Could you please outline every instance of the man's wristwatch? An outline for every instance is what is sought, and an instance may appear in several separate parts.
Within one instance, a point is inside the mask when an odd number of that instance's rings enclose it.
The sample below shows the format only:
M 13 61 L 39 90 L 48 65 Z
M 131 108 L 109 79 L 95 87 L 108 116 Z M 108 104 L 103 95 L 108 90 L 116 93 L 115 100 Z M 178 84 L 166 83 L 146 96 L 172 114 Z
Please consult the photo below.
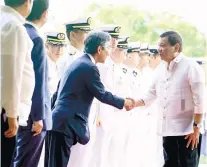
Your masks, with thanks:
M 201 128 L 202 127 L 202 123 L 196 124 L 194 121 L 193 126 L 194 126 L 198 128 Z

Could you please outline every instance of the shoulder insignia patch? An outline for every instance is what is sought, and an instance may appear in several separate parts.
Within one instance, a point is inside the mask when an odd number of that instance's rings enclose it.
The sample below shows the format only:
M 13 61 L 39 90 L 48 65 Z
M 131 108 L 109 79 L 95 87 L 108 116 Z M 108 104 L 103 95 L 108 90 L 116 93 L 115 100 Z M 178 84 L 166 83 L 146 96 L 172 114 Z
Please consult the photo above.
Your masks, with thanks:
M 125 68 L 123 68 L 123 72 L 126 73 L 127 71 L 127 69 Z
M 76 54 L 76 52 L 69 52 L 69 56 L 72 56 Z
M 137 72 L 135 71 L 133 71 L 134 78 L 135 77 L 137 76 Z

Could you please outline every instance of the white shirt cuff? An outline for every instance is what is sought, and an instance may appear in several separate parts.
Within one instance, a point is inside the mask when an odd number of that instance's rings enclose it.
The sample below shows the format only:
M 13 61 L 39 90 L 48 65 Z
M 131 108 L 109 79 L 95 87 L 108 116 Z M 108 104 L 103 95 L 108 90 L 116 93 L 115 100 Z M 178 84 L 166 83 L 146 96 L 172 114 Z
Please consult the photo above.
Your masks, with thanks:
M 17 118 L 18 116 L 18 112 L 14 110 L 6 110 L 6 116 L 10 118 Z

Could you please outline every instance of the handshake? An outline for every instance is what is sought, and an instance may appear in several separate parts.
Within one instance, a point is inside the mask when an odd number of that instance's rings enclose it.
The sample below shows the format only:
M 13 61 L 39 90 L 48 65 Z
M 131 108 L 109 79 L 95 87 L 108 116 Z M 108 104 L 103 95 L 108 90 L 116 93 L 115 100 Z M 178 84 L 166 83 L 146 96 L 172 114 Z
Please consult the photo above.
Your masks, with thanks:
M 130 98 L 126 98 L 125 100 L 124 107 L 126 110 L 127 111 L 128 111 L 134 108 L 135 106 L 136 108 L 136 101 L 134 99 Z

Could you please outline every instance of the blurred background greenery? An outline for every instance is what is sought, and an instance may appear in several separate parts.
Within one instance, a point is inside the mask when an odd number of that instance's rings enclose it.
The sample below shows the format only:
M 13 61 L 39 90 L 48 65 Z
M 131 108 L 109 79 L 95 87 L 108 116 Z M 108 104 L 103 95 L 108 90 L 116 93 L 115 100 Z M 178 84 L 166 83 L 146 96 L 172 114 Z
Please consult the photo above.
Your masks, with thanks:
M 157 40 L 159 39 L 159 35 L 163 32 L 169 30 L 174 30 L 180 33 L 183 39 L 184 47 L 183 51 L 185 55 L 192 57 L 203 57 L 207 55 L 206 44 L 207 46 L 205 34 L 201 32 L 193 25 L 184 20 L 181 16 L 174 15 L 169 12 L 164 12 L 156 13 L 148 11 L 142 11 L 138 10 L 131 5 L 119 5 L 121 6 L 113 5 L 99 5 L 95 3 L 89 6 L 86 10 L 83 15 L 89 15 L 95 13 L 97 14 L 93 17 L 93 21 L 92 23 L 94 27 L 98 27 L 104 24 L 115 24 L 123 26 L 121 30 L 122 35 L 129 35 L 131 40 L 132 41 L 136 41 L 147 42 L 151 44 L 157 44 Z

